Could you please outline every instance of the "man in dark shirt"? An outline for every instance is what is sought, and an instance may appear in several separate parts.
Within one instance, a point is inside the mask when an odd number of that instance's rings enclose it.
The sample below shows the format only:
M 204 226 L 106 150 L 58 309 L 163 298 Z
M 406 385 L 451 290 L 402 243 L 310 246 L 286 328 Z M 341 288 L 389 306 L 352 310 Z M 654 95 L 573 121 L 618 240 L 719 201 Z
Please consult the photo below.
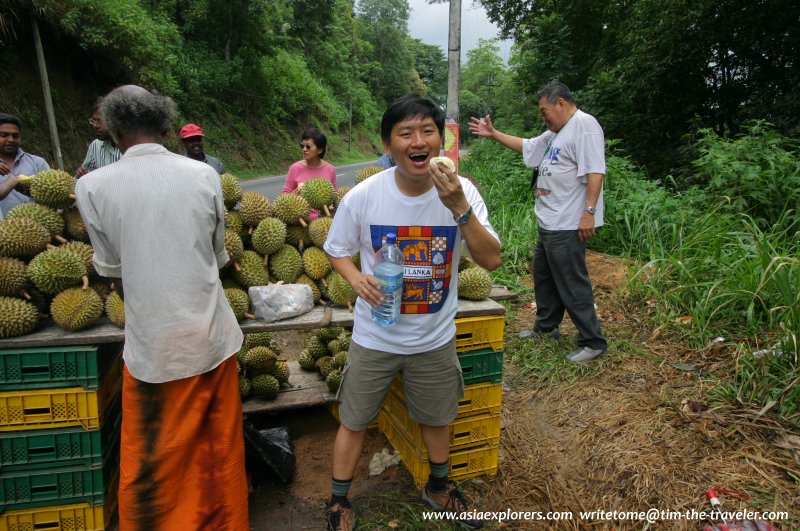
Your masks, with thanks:
M 180 131 L 180 135 L 187 157 L 206 163 L 216 170 L 220 175 L 225 173 L 225 168 L 219 159 L 204 153 L 203 139 L 204 135 L 200 127 L 192 122 L 183 126 Z

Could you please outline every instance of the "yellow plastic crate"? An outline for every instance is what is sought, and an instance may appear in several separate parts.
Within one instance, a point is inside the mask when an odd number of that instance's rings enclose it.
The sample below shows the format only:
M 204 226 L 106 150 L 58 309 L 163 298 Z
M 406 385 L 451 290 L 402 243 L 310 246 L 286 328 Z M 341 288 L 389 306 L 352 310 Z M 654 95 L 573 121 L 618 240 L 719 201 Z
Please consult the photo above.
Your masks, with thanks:
M 339 415 L 339 403 L 338 402 L 327 405 L 329 411 L 334 417 L 338 422 L 341 422 Z M 367 427 L 369 428 L 367 429 L 378 428 L 378 419 L 377 419 Z M 383 413 L 382 409 L 379 413 L 379 417 Z
M 93 506 L 87 503 L 83 503 L 13 510 L 0 512 L 0 531 L 33 531 L 37 530 L 58 531 L 102 531 L 108 528 L 117 507 L 118 498 L 119 474 L 118 472 L 109 484 L 104 503 Z
M 468 317 L 455 319 L 456 329 L 456 334 L 455 339 L 457 352 L 463 352 L 490 348 L 495 351 L 500 351 L 504 350 L 504 316 L 488 316 Z
M 122 358 L 120 358 L 104 381 L 100 389 L 95 391 L 87 391 L 81 387 L 50 389 L 38 389 L 0 392 L 0 431 L 12 431 L 80 426 L 88 430 L 96 429 L 101 425 L 109 405 L 117 395 L 121 387 Z
M 502 384 L 487 383 L 483 383 L 467 385 L 464 388 L 464 396 L 459 400 L 458 413 L 458 417 L 462 417 L 486 414 L 495 415 L 501 413 L 502 401 Z M 405 398 L 402 381 L 402 377 L 398 374 L 392 383 L 391 390 L 405 403 Z
M 498 413 L 456 418 L 449 426 L 450 451 L 456 451 L 471 447 L 483 445 L 496 446 L 500 444 L 501 415 Z M 399 427 L 423 457 L 427 457 L 427 453 L 419 424 L 408 415 L 406 404 L 393 393 L 389 392 L 383 407 L 385 414 L 390 416 L 394 424 Z
M 449 479 L 458 481 L 483 475 L 493 476 L 497 474 L 498 466 L 499 446 L 482 446 L 458 451 L 452 451 L 449 456 Z M 384 415 L 379 418 L 379 427 L 395 450 L 399 451 L 402 461 L 411 474 L 417 487 L 422 488 L 427 481 L 430 473 L 430 468 L 427 457 L 423 457 L 406 437 L 402 429 L 394 423 L 389 415 Z

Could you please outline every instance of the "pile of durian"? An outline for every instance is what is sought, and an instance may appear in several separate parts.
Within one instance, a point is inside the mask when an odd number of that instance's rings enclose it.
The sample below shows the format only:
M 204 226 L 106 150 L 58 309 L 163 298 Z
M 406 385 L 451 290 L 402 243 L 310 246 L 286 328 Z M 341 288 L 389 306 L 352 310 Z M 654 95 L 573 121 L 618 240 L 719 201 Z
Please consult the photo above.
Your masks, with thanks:
M 269 332 L 245 334 L 242 347 L 237 354 L 237 363 L 239 375 L 239 387 L 240 395 L 243 401 L 252 396 L 272 400 L 276 398 L 282 386 L 288 383 L 290 370 L 285 360 L 279 357 L 280 351 L 276 343 Z
M 307 341 L 304 349 L 300 352 L 298 363 L 303 370 L 310 371 L 317 371 L 326 384 L 330 391 L 335 393 L 338 389 L 342 378 L 342 371 L 346 362 L 351 338 L 350 332 L 341 327 L 327 327 L 315 329 L 313 334 Z

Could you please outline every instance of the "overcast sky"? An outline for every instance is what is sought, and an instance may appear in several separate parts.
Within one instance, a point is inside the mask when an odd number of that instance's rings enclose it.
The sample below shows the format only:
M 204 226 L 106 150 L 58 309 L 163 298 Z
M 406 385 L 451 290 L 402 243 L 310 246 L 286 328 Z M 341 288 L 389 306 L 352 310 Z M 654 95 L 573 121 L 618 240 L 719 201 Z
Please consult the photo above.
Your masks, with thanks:
M 409 32 L 412 37 L 420 39 L 425 43 L 439 46 L 447 57 L 449 6 L 448 2 L 430 5 L 424 0 L 408 0 L 411 10 L 409 21 Z M 477 47 L 479 38 L 488 39 L 498 35 L 498 28 L 487 18 L 486 13 L 482 6 L 473 6 L 473 0 L 462 0 L 461 41 L 461 57 L 462 63 L 466 61 L 466 52 Z M 500 41 L 500 55 L 506 64 L 509 57 L 512 41 Z

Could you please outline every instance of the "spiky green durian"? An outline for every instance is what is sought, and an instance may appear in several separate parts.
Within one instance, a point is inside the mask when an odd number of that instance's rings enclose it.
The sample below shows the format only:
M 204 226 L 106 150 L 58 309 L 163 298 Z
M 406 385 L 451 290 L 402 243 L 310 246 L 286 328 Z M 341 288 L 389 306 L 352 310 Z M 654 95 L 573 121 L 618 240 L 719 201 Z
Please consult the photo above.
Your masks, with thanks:
M 244 366 L 255 374 L 259 374 L 269 372 L 273 369 L 278 359 L 276 354 L 269 348 L 262 346 L 257 346 L 249 349 L 243 358 L 244 360 Z
M 249 333 L 244 335 L 244 344 L 248 349 L 253 347 L 260 346 L 268 347 L 274 351 L 275 350 L 273 338 L 271 332 L 259 332 L 255 333 Z
M 231 209 L 241 200 L 243 193 L 242 187 L 238 178 L 229 173 L 224 173 L 220 175 L 220 182 L 223 195 L 223 200 L 227 209 Z
M 318 371 L 324 380 L 328 375 L 332 369 L 332 357 L 327 355 L 318 359 L 316 363 Z
M 271 208 L 268 199 L 263 195 L 256 192 L 248 191 L 242 194 L 239 206 L 239 215 L 245 227 L 257 227 L 261 221 L 270 215 Z
M 311 246 L 304 250 L 302 257 L 303 270 L 311 279 L 318 280 L 328 275 L 332 269 L 326 253 L 318 247 Z
M 333 339 L 335 340 L 328 341 L 327 344 L 328 351 L 333 355 L 342 350 L 341 346 L 341 342 L 337 339 Z
M 0 256 L 25 258 L 34 255 L 44 250 L 51 239 L 49 231 L 40 223 L 28 218 L 0 219 Z
M 384 170 L 384 168 L 377 166 L 369 166 L 359 170 L 356 172 L 354 181 L 356 185 L 360 183 L 370 177 Z
M 276 197 L 272 205 L 274 216 L 287 224 L 291 224 L 298 223 L 302 225 L 306 224 L 311 208 L 307 200 L 297 193 L 282 193 Z
M 303 198 L 307 200 L 311 207 L 317 209 L 321 209 L 334 203 L 336 199 L 336 191 L 333 185 L 329 180 L 322 178 L 314 178 L 305 182 L 300 189 L 300 193 Z
M 92 246 L 86 243 L 79 241 L 74 241 L 70 242 L 66 242 L 59 247 L 72 253 L 81 259 L 86 267 L 88 274 L 93 275 L 95 272 L 93 262 L 94 251 Z
M 241 399 L 243 400 L 247 398 L 251 395 L 252 391 L 252 385 L 250 379 L 243 375 L 239 375 L 239 390 Z
M 333 393 L 337 392 L 341 383 L 342 377 L 342 371 L 338 368 L 330 371 L 328 375 L 325 378 L 328 389 Z
M 343 187 L 339 187 L 336 191 L 336 198 L 334 203 L 334 207 L 338 207 L 342 199 L 351 189 L 350 187 L 346 186 L 341 186 Z
M 306 348 L 314 359 L 317 360 L 321 357 L 328 355 L 328 350 L 326 344 L 321 340 L 315 336 L 313 336 L 307 339 Z
M 89 239 L 88 232 L 78 209 L 74 207 L 64 211 L 63 216 L 65 224 L 65 228 L 67 235 L 74 239 L 82 241 L 88 241 Z
M 83 260 L 70 251 L 60 248 L 51 248 L 35 256 L 28 265 L 26 273 L 37 288 L 48 294 L 54 294 L 81 283 L 88 273 Z M 88 277 L 85 281 L 88 287 Z
M 309 225 L 309 235 L 315 246 L 322 248 L 327 238 L 328 232 L 332 223 L 332 218 L 328 217 L 319 217 L 311 222 Z
M 124 328 L 125 323 L 124 302 L 117 291 L 113 291 L 106 299 L 105 304 L 105 311 L 107 316 L 112 323 L 120 328 Z
M 271 373 L 280 383 L 288 383 L 290 372 L 289 368 L 287 363 L 283 361 L 277 361 Z
M 53 208 L 64 208 L 69 206 L 74 202 L 75 196 L 75 179 L 68 173 L 61 170 L 56 170 L 52 169 L 40 172 L 32 176 L 30 187 L 30 196 L 38 203 L 46 205 Z
M 311 244 L 308 229 L 309 227 L 296 224 L 287 225 L 286 242 L 287 243 L 299 249 L 302 249 Z
M 259 253 L 263 255 L 271 255 L 279 251 L 285 243 L 286 235 L 286 224 L 277 218 L 269 217 L 261 221 L 251 236 L 252 248 Z
M 240 262 L 244 253 L 244 246 L 241 238 L 237 232 L 226 228 L 225 233 L 225 248 L 232 263 L 236 263 Z
M 348 353 L 344 351 L 340 351 L 335 353 L 333 357 L 332 366 L 335 368 L 340 369 L 344 367 L 346 363 L 347 359 Z
M 350 284 L 336 271 L 333 271 L 325 278 L 328 285 L 328 292 L 329 300 L 335 304 L 347 306 L 349 307 L 357 298 L 357 294 Z
M 311 290 L 313 300 L 315 304 L 320 300 L 321 296 L 321 292 L 316 282 L 305 274 L 301 274 L 293 283 L 300 284 L 305 284 L 309 286 Z
M 102 316 L 104 308 L 103 303 L 99 296 L 93 289 L 69 288 L 55 296 L 50 307 L 52 318 L 57 325 L 69 331 L 78 331 L 90 327 Z
M 336 326 L 327 326 L 329 327 L 318 328 L 314 330 L 314 335 L 321 340 L 326 343 L 337 338 L 340 335 L 345 332 L 344 328 Z
M 268 400 L 276 398 L 280 390 L 280 382 L 273 376 L 269 374 L 262 374 L 256 376 L 251 379 L 252 394 Z
M 476 265 L 463 270 L 458 273 L 458 297 L 471 300 L 482 300 L 488 298 L 492 288 L 492 279 L 490 273 L 482 267 Z
M 283 244 L 279 250 L 270 256 L 269 263 L 269 270 L 278 280 L 282 280 L 286 283 L 293 283 L 299 275 L 302 270 L 303 262 L 300 254 L 297 249 L 287 244 Z
M 0 338 L 7 338 L 20 336 L 30 333 L 37 326 L 39 319 L 39 311 L 34 305 L 21 299 L 0 296 Z
M 245 250 L 239 263 L 240 269 L 233 272 L 234 279 L 241 285 L 246 288 L 253 286 L 263 286 L 269 284 L 269 276 L 265 267 L 263 259 L 259 254 L 253 251 Z
M 250 300 L 248 294 L 243 290 L 235 288 L 229 288 L 224 290 L 225 295 L 230 305 L 237 320 L 241 321 L 242 319 L 249 318 L 254 317 L 248 313 L 250 308 Z
M 300 366 L 303 370 L 310 371 L 316 371 L 316 360 L 311 354 L 308 349 L 303 349 L 300 353 L 298 358 L 298 362 Z
M 51 239 L 64 234 L 65 224 L 63 217 L 55 210 L 44 205 L 35 203 L 23 203 L 16 206 L 6 214 L 6 218 L 26 217 L 42 224 L 49 231 Z
M 230 230 L 237 234 L 237 235 L 241 235 L 243 229 L 243 225 L 242 220 L 238 212 L 230 211 L 226 211 L 224 225 L 226 230 Z
M 0 257 L 0 296 L 20 296 L 25 289 L 27 284 L 26 265 L 23 261 L 10 257 Z
M 349 351 L 351 339 L 350 333 L 344 332 L 337 337 L 337 341 L 339 341 L 339 347 L 340 351 Z

